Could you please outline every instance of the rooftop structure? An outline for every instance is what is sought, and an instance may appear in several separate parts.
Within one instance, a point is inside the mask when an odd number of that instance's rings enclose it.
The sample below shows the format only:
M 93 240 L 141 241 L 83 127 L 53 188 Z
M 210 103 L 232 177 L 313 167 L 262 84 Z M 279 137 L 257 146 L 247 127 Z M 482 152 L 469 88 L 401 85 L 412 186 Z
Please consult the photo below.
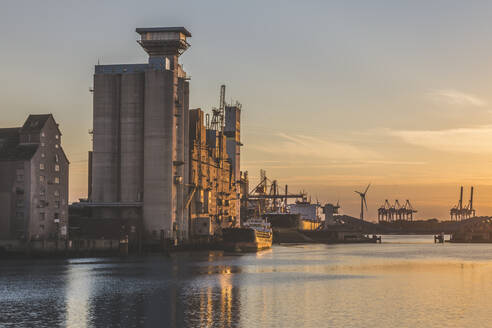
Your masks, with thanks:
M 136 31 L 142 37 L 138 42 L 145 50 L 149 55 L 151 57 L 161 56 L 180 55 L 187 50 L 190 45 L 187 41 L 187 37 L 191 37 L 191 33 L 187 31 L 184 27 L 155 27 L 151 28 L 137 28 Z

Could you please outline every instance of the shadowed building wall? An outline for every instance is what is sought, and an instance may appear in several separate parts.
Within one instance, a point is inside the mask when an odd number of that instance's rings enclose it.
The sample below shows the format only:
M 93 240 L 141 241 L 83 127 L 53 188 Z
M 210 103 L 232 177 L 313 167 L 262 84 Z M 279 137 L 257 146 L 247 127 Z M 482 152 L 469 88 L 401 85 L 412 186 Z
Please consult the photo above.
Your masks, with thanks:
M 178 61 L 178 57 L 189 46 L 185 39 L 192 35 L 183 27 L 171 28 L 140 28 L 136 31 L 142 36 L 138 42 L 149 54 L 149 64 L 111 65 L 97 65 L 94 77 L 94 112 L 93 149 L 91 169 L 92 183 L 91 187 L 90 204 L 95 207 L 95 216 L 103 218 L 141 218 L 143 226 L 145 241 L 155 241 L 166 239 L 186 239 L 188 235 L 188 217 L 184 202 L 187 166 L 185 144 L 188 134 L 188 112 L 189 83 Z

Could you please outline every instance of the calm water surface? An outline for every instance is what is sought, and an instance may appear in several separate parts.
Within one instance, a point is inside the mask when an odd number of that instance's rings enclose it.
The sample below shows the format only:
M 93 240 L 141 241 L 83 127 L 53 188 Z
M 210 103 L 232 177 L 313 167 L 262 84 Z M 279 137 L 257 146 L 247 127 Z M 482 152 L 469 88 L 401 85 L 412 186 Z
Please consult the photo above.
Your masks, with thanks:
M 275 246 L 270 250 L 255 254 L 236 255 L 219 252 L 204 252 L 188 254 L 177 254 L 170 257 L 152 257 L 128 259 L 83 259 L 60 261 L 0 261 L 0 327 L 257 327 L 492 327 L 492 244 L 433 244 L 433 236 L 383 236 L 383 244 Z

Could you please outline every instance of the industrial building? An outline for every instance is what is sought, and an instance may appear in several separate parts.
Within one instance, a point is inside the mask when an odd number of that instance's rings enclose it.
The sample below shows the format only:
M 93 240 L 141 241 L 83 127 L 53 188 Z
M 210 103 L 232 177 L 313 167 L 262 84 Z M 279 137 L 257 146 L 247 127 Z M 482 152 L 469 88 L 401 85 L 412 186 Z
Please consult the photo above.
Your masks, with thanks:
M 93 219 L 117 219 L 139 222 L 134 228 L 141 229 L 140 237 L 146 244 L 158 243 L 164 240 L 176 243 L 188 240 L 195 235 L 213 235 L 219 226 L 239 224 L 240 136 L 240 105 L 226 105 L 224 99 L 225 86 L 221 91 L 220 109 L 215 109 L 212 121 L 204 122 L 204 113 L 199 109 L 189 110 L 189 79 L 179 62 L 179 56 L 188 49 L 191 33 L 183 27 L 161 27 L 157 28 L 137 28 L 136 32 L 141 36 L 138 42 L 149 55 L 148 64 L 100 65 L 95 66 L 93 93 L 93 149 L 89 154 L 89 202 L 82 205 L 91 207 Z
M 0 128 L 0 245 L 7 249 L 19 247 L 26 248 L 56 249 L 64 248 L 67 235 L 68 217 L 68 184 L 69 162 L 61 146 L 61 132 L 51 113 L 44 115 L 30 115 L 22 127 L 6 128 Z
M 228 125 L 217 128 L 204 125 L 204 112 L 200 109 L 194 109 L 190 111 L 190 170 L 190 185 L 191 191 L 185 204 L 190 206 L 190 220 L 193 224 L 191 232 L 198 237 L 204 237 L 216 234 L 222 228 L 239 225 L 240 211 L 240 176 L 239 167 L 240 145 L 238 128 L 240 123 L 240 106 L 226 106 L 227 111 L 225 113 L 226 121 L 234 121 L 234 124 L 230 124 L 230 130 L 227 130 Z M 220 110 L 217 115 L 221 114 Z

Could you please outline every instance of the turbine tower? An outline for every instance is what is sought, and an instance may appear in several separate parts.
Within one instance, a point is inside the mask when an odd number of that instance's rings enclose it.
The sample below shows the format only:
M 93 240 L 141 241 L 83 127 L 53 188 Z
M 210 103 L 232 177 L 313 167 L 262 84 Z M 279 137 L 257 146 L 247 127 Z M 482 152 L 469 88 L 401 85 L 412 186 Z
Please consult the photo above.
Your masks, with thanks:
M 366 188 L 364 192 L 357 191 L 353 191 L 358 194 L 360 194 L 359 195 L 361 199 L 361 207 L 360 218 L 363 222 L 364 218 L 364 205 L 366 209 L 367 212 L 367 205 L 366 198 L 366 194 L 371 184 L 369 184 Z

